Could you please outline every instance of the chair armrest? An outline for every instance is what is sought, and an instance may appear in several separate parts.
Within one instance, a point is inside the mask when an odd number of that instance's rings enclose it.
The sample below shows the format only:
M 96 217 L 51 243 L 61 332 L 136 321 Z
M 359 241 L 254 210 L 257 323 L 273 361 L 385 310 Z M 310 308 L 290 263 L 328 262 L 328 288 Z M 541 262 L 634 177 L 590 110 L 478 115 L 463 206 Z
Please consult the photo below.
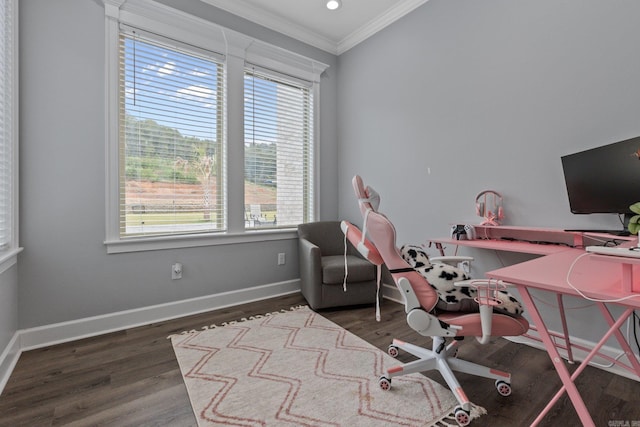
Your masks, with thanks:
M 485 344 L 489 342 L 491 336 L 493 315 L 493 307 L 503 303 L 495 297 L 495 293 L 499 290 L 507 288 L 503 281 L 488 279 L 478 279 L 476 280 L 471 280 L 469 284 L 477 289 L 477 295 L 476 300 L 479 305 L 482 333 L 482 337 L 475 337 L 480 344 Z
M 407 314 L 416 309 L 421 309 L 421 306 L 414 291 L 410 283 L 406 278 L 403 277 L 399 279 L 397 284 L 402 292 L 404 300 L 405 306 L 405 311 Z
M 309 269 L 313 271 L 320 271 L 321 267 L 321 251 L 319 247 L 310 241 L 300 237 L 299 242 L 299 256 L 305 260 L 304 264 L 310 267 Z
M 476 337 L 476 340 L 481 344 L 487 344 L 490 340 L 492 329 L 493 307 L 486 305 L 479 305 L 480 314 L 482 331 L 482 337 Z
M 322 299 L 322 292 L 321 255 L 321 251 L 319 247 L 308 240 L 303 238 L 299 238 L 299 263 L 301 283 L 305 295 L 307 295 L 315 301 L 320 302 Z
M 456 336 L 456 330 L 461 328 L 450 325 L 447 329 L 442 326 L 446 325 L 436 317 L 426 311 L 421 307 L 415 294 L 409 282 L 406 278 L 403 277 L 398 280 L 398 286 L 401 290 L 404 296 L 405 304 L 405 311 L 407 314 L 407 322 L 410 327 L 423 336 Z
M 452 337 L 457 335 L 456 331 L 463 328 L 453 325 L 449 325 L 440 321 L 437 317 L 426 312 L 424 309 L 419 308 L 410 311 L 407 315 L 407 322 L 410 327 L 421 335 L 432 337 L 436 336 L 445 337 Z
M 478 281 L 475 279 L 470 279 L 466 280 L 458 281 L 454 282 L 454 287 L 469 287 L 473 285 L 473 282 Z

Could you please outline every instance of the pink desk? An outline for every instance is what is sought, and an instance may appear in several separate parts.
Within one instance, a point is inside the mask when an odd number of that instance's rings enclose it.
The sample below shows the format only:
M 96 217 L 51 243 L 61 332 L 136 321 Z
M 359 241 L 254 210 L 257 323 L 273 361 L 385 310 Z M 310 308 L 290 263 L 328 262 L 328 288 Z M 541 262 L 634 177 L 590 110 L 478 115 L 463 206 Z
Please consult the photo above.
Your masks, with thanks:
M 615 336 L 621 347 L 626 354 L 629 364 L 609 359 L 615 363 L 640 377 L 640 364 L 619 329 L 624 322 L 632 315 L 634 309 L 640 309 L 640 293 L 633 293 L 623 289 L 623 259 L 612 261 L 610 256 L 604 261 L 600 255 L 582 255 L 586 253 L 579 249 L 567 249 L 543 257 L 487 272 L 487 277 L 498 279 L 514 284 L 518 289 L 528 312 L 531 317 L 561 379 L 563 386 L 551 400 L 532 425 L 537 426 L 566 390 L 584 426 L 594 426 L 593 421 L 575 385 L 574 381 L 611 336 Z M 589 298 L 609 300 L 614 300 L 632 295 L 638 296 L 617 303 L 626 309 L 616 320 L 604 303 L 600 302 L 596 303 L 609 329 L 571 376 L 563 361 L 556 345 L 528 289 L 538 289 L 553 292 L 560 296 L 565 295 L 582 296 L 566 282 L 567 272 L 571 269 L 569 279 L 573 285 Z M 640 285 L 640 268 L 635 260 L 625 269 L 634 289 Z

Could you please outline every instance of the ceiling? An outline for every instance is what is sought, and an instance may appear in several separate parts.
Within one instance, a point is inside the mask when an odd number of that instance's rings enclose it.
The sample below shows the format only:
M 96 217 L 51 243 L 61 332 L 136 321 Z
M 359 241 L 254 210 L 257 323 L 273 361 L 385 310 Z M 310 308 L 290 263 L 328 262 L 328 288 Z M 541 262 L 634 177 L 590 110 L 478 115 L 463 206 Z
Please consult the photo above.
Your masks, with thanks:
M 338 56 L 429 0 L 342 0 L 342 7 L 334 11 L 328 10 L 325 5 L 327 0 L 201 0 L 204 2 L 291 37 Z

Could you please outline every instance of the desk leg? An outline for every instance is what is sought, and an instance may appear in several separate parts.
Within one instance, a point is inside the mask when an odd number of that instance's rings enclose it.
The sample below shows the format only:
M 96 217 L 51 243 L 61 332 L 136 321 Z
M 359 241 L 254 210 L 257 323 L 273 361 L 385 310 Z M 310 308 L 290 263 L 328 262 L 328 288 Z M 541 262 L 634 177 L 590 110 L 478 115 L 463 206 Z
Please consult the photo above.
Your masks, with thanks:
M 615 334 L 620 339 L 625 342 L 624 346 L 628 347 L 619 330 L 621 326 L 632 313 L 634 309 L 628 308 L 625 312 L 616 322 L 606 308 L 604 304 L 600 303 L 599 306 L 603 315 L 609 324 L 610 328 L 596 345 L 592 349 L 571 376 L 570 378 L 573 383 L 576 379 L 589 364 L 592 359 L 597 355 L 599 351 L 611 336 Z M 563 385 L 545 409 L 547 412 L 562 395 L 566 390 L 566 385 Z
M 564 309 L 563 298 L 562 294 L 557 294 L 557 300 L 562 326 L 565 344 L 567 351 L 567 359 L 570 364 L 574 363 L 572 351 L 572 347 L 570 341 L 566 319 L 565 313 Z
M 628 307 L 616 322 L 605 304 L 599 302 L 598 306 L 603 316 L 609 325 L 615 335 L 618 342 L 625 353 L 632 368 L 629 370 L 635 373 L 640 378 L 640 364 L 634 354 L 627 341 L 619 329 L 623 322 L 627 320 L 633 313 L 635 309 Z M 623 367 L 627 367 L 622 365 Z
M 537 426 L 553 406 L 557 402 L 564 391 L 566 390 L 584 427 L 596 427 L 576 387 L 571 378 L 571 376 L 561 357 L 533 300 L 526 286 L 521 285 L 517 285 L 520 295 L 528 310 L 529 314 L 532 318 L 536 326 L 541 339 L 564 386 L 553 398 L 534 421 L 531 426 Z

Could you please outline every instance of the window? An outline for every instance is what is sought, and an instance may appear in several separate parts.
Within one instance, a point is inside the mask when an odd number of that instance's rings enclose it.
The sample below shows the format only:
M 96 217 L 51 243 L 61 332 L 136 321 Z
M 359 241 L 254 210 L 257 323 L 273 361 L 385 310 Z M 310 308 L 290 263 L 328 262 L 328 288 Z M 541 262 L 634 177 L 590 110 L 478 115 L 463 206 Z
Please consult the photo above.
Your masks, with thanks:
M 313 219 L 313 184 L 312 180 L 313 160 L 313 100 L 310 83 L 296 80 L 254 67 L 245 69 L 244 86 L 244 95 L 245 145 L 244 149 L 245 197 L 246 223 L 247 228 L 267 227 L 290 227 Z
M 18 100 L 17 85 L 17 5 L 14 0 L 0 0 L 0 163 L 0 259 L 2 263 L 0 270 L 3 271 L 15 262 L 15 255 L 18 251 L 17 244 L 17 120 L 17 104 Z
M 135 29 L 121 32 L 120 41 L 120 159 L 120 202 L 119 223 L 120 237 L 195 233 L 225 230 L 226 223 L 225 212 L 224 152 L 223 141 L 224 65 L 215 55 L 178 48 L 169 43 L 142 36 Z
M 141 0 L 103 0 L 105 8 L 106 84 L 106 244 L 108 253 L 112 253 L 296 238 L 296 224 L 315 220 L 316 215 L 317 123 L 320 76 L 327 65 L 271 45 L 153 1 Z

